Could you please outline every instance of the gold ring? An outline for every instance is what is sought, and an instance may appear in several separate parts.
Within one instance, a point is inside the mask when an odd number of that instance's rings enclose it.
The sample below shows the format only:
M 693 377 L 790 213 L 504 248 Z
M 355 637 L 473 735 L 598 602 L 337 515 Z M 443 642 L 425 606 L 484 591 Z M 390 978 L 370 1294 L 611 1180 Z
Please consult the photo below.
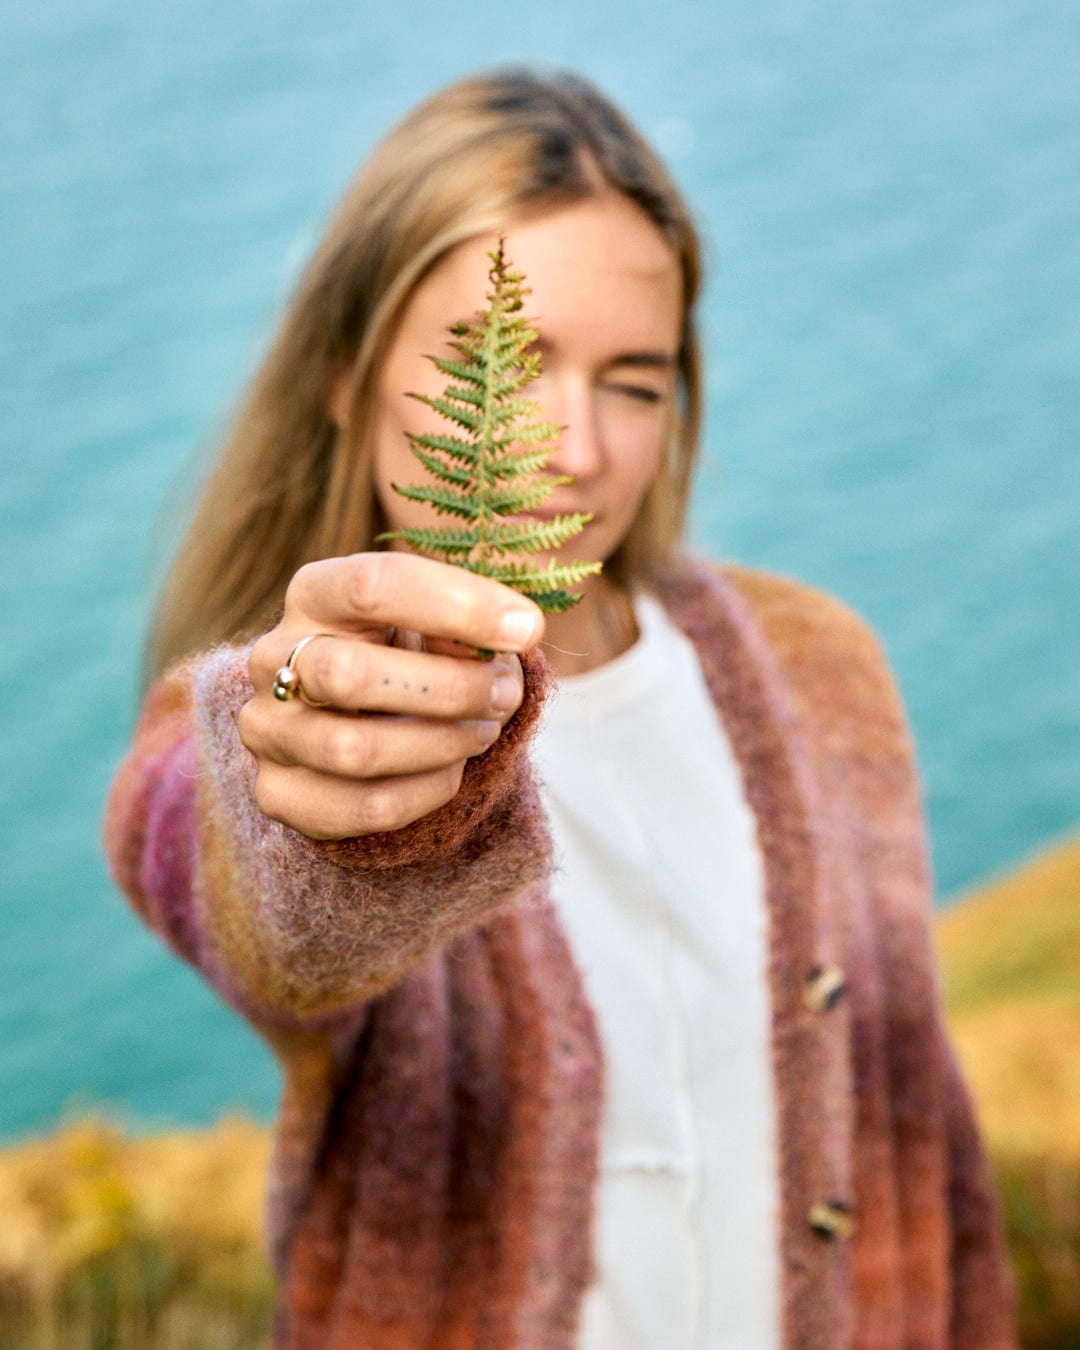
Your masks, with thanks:
M 333 637 L 330 633 L 315 633 L 304 636 L 293 648 L 285 664 L 278 668 L 275 674 L 272 689 L 274 696 L 281 701 L 288 701 L 297 696 L 311 708 L 323 708 L 329 706 L 329 701 L 315 701 L 308 697 L 304 691 L 296 666 L 299 655 L 312 642 L 319 637 Z

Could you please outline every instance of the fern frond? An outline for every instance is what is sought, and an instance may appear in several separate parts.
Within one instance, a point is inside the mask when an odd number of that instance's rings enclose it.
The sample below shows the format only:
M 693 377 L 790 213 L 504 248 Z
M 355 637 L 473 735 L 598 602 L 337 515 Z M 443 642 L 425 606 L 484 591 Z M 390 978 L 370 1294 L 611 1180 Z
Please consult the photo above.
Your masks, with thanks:
M 567 589 L 601 570 L 601 563 L 576 560 L 560 564 L 552 557 L 544 566 L 505 555 L 552 553 L 581 531 L 592 517 L 586 513 L 569 513 L 546 520 L 513 520 L 544 504 L 555 488 L 573 481 L 567 476 L 544 473 L 544 465 L 557 447 L 560 427 L 542 419 L 541 406 L 521 392 L 541 371 L 537 329 L 524 316 L 525 277 L 508 265 L 502 242 L 491 257 L 489 303 L 480 321 L 455 323 L 450 330 L 454 358 L 432 357 L 433 364 L 449 381 L 440 396 L 411 395 L 459 430 L 452 433 L 407 433 L 412 452 L 437 485 L 393 486 L 400 495 L 471 523 L 464 527 L 406 528 L 379 536 L 380 540 L 400 540 L 417 551 L 489 576 L 530 596 L 547 612 L 562 612 L 581 598 Z

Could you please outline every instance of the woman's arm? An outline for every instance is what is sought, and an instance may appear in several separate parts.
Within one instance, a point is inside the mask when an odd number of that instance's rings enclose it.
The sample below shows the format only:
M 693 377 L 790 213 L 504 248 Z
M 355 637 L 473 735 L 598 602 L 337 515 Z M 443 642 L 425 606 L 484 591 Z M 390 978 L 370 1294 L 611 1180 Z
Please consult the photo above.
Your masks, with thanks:
M 400 657 L 415 656 L 414 669 L 445 674 L 445 667 L 465 667 L 466 694 L 458 682 L 428 679 L 431 717 L 382 711 L 359 716 L 340 707 L 354 690 L 344 688 L 329 710 L 270 704 L 266 689 L 262 727 L 275 711 L 296 736 L 286 748 L 248 750 L 237 726 L 261 695 L 251 678 L 263 679 L 253 652 L 227 646 L 170 673 L 151 689 L 128 756 L 117 775 L 106 814 L 106 844 L 115 878 L 143 916 L 233 1004 L 255 1021 L 276 1024 L 316 1023 L 383 991 L 414 963 L 502 905 L 529 892 L 546 878 L 549 841 L 524 752 L 543 697 L 546 677 L 541 659 L 525 655 L 525 696 L 488 751 L 463 758 L 454 723 L 475 721 L 476 699 L 489 704 L 494 663 L 390 649 L 354 620 L 352 629 L 328 624 L 326 612 L 296 616 L 287 605 L 277 643 L 286 655 L 300 623 L 339 633 L 339 651 L 362 643 L 365 650 L 324 666 L 310 664 L 311 679 L 343 679 L 349 660 L 382 690 L 379 662 L 409 685 Z M 351 777 L 318 757 L 339 752 L 318 721 L 362 727 L 381 773 L 370 779 L 361 763 Z M 440 638 L 495 644 L 498 614 L 481 586 L 488 612 L 482 619 L 463 609 L 440 623 Z M 341 821 L 369 810 L 372 797 L 408 821 L 398 828 L 339 837 Z M 420 810 L 411 804 L 409 781 L 417 758 L 417 725 L 425 722 L 451 767 L 430 769 L 431 753 L 419 754 Z M 267 815 L 257 802 L 257 783 L 270 764 L 279 815 L 301 814 L 311 834 Z M 407 719 L 410 726 L 401 773 L 375 733 Z M 431 809 L 426 795 L 432 773 L 444 775 L 443 800 Z M 433 563 L 439 583 L 452 571 L 470 587 L 484 580 Z M 407 571 L 424 560 L 399 557 L 390 569 Z M 312 697 L 327 698 L 329 689 L 312 687 Z M 296 780 L 295 802 L 288 791 L 290 775 Z M 273 653 L 274 638 L 257 643 Z

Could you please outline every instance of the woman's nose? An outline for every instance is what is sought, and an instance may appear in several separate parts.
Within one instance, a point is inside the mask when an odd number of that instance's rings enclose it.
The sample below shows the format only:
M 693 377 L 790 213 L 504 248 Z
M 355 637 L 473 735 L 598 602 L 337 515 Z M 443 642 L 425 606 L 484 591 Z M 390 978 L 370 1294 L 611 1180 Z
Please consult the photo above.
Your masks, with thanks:
M 590 389 L 581 387 L 545 391 L 545 415 L 560 427 L 558 447 L 546 465 L 549 472 L 567 474 L 575 478 L 587 478 L 598 470 L 602 457 L 602 439 L 596 397 Z

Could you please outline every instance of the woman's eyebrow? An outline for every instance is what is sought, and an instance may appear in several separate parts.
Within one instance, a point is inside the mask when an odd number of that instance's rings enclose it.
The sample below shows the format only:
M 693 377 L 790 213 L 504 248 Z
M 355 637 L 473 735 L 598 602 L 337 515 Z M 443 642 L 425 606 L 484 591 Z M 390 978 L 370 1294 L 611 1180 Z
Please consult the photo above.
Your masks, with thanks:
M 607 367 L 628 366 L 664 369 L 674 369 L 678 363 L 676 354 L 660 350 L 642 350 L 619 353 L 606 362 Z M 530 346 L 530 350 L 537 351 L 542 355 L 554 354 L 557 346 L 542 336 Z
M 614 366 L 637 366 L 652 370 L 674 370 L 679 363 L 678 356 L 669 351 L 621 351 L 605 364 L 609 370 Z M 556 350 L 555 343 L 548 342 L 543 338 L 538 338 L 535 343 L 529 344 L 529 351 L 539 351 L 541 356 L 552 355 Z
M 663 352 L 640 351 L 620 354 L 612 359 L 609 364 L 613 366 L 621 366 L 626 365 L 638 367 L 673 368 L 676 364 L 676 359 L 674 355 Z

